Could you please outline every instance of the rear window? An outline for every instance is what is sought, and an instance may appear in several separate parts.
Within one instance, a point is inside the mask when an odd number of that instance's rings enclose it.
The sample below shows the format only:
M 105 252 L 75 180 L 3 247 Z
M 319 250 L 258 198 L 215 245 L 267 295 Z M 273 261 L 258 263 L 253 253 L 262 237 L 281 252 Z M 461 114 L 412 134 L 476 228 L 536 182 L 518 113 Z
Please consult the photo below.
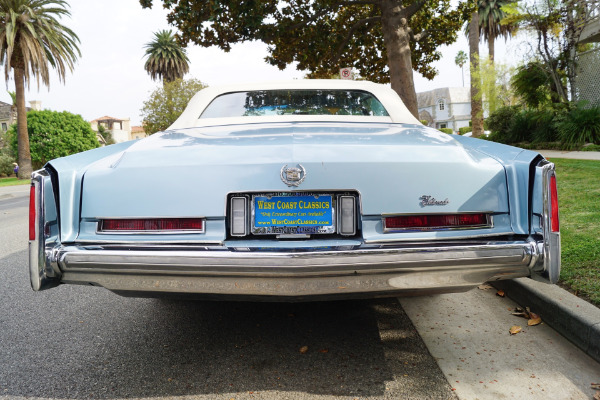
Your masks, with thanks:
M 379 100 L 370 93 L 365 91 L 349 90 L 265 90 L 261 91 L 235 92 L 227 93 L 216 97 L 203 112 L 200 118 L 218 118 L 252 116 L 299 115 L 327 115 L 378 116 L 390 116 Z

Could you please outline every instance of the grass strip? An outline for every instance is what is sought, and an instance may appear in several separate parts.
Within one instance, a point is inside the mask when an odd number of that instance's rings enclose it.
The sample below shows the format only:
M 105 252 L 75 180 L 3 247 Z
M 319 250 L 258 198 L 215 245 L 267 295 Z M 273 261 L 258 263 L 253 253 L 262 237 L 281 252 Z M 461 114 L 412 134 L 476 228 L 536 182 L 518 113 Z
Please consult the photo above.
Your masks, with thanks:
M 24 179 L 20 180 L 15 177 L 9 177 L 7 178 L 0 178 L 0 187 L 8 186 L 21 185 L 28 185 L 32 182 L 28 179 Z
M 594 304 L 600 306 L 600 161 L 578 160 L 553 158 L 549 161 L 556 163 L 561 230 L 562 259 L 561 282 L 578 295 L 587 299 Z

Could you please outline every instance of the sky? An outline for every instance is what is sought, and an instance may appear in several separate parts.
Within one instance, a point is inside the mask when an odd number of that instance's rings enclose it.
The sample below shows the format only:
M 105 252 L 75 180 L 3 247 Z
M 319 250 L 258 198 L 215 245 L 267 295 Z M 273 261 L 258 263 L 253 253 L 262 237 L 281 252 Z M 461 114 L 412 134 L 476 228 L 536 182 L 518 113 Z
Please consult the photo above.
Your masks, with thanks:
M 26 101 L 39 100 L 43 103 L 41 108 L 80 114 L 87 122 L 106 115 L 123 119 L 130 118 L 133 126 L 141 124 L 140 110 L 144 102 L 161 83 L 152 81 L 144 69 L 144 46 L 154 38 L 154 32 L 164 29 L 173 29 L 166 21 L 167 11 L 163 9 L 161 0 L 155 0 L 154 9 L 143 9 L 137 0 L 69 0 L 71 17 L 60 21 L 71 29 L 79 36 L 81 54 L 72 73 L 68 73 L 64 85 L 55 74 L 51 75 L 49 89 L 42 85 L 38 90 L 37 83 L 32 81 L 26 95 Z M 208 85 L 293 79 L 301 79 L 306 73 L 298 70 L 292 65 L 282 71 L 264 61 L 267 51 L 266 46 L 258 41 L 233 46 L 229 54 L 215 47 L 206 48 L 190 44 L 187 48 L 191 71 L 185 78 L 196 78 Z M 457 53 L 461 49 L 468 54 L 468 42 L 462 33 L 456 43 L 440 48 L 443 58 L 434 64 L 440 73 L 433 81 L 428 80 L 414 72 L 416 92 L 420 92 L 442 87 L 462 87 L 461 69 L 453 62 Z M 496 58 L 497 62 L 514 63 L 521 59 L 519 42 L 511 40 L 506 44 L 501 40 L 496 43 Z M 14 82 L 11 78 L 8 83 L 8 89 L 0 92 L 0 101 L 11 103 L 7 90 L 14 91 Z M 487 46 L 483 43 L 480 48 L 481 54 L 487 54 Z M 465 68 L 465 85 L 469 85 L 468 73 Z

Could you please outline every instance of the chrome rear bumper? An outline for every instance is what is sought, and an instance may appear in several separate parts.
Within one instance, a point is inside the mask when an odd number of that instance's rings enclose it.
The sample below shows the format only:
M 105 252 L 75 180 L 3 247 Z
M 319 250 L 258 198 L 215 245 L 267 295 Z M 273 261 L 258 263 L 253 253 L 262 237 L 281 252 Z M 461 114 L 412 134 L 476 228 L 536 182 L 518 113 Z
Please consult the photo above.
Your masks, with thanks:
M 127 249 L 71 246 L 55 249 L 51 257 L 62 272 L 61 283 L 98 285 L 122 294 L 193 294 L 260 297 L 289 300 L 316 297 L 358 297 L 368 295 L 392 295 L 463 291 L 486 281 L 526 276 L 530 275 L 532 266 L 539 262 L 543 254 L 542 245 L 533 241 L 491 242 L 477 244 L 441 244 L 390 246 L 368 246 L 351 249 L 333 249 L 325 251 L 240 251 L 223 247 L 196 249 L 175 249 L 162 246 Z

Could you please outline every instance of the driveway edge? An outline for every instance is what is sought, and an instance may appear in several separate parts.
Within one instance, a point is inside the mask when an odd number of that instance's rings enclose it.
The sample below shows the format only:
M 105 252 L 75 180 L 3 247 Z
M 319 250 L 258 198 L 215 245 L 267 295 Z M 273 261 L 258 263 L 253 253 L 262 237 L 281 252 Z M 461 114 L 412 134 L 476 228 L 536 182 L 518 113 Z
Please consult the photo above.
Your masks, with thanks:
M 497 281 L 490 283 L 495 287 L 504 291 L 507 296 L 523 307 L 530 307 L 531 311 L 540 315 L 542 320 L 581 349 L 596 361 L 600 362 L 600 309 L 556 285 L 550 284 L 540 280 L 528 278 L 519 278 L 511 280 Z

